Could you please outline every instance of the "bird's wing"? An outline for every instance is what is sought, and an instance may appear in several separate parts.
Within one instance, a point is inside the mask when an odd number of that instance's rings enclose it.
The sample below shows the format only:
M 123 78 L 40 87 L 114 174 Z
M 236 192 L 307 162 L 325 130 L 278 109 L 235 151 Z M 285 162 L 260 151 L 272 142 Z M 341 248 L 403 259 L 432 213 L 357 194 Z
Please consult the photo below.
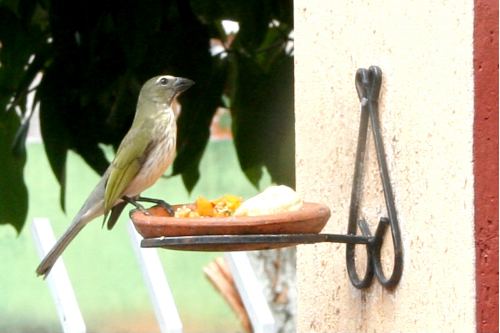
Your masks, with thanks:
M 123 140 L 118 150 L 115 158 L 111 166 L 111 170 L 106 185 L 104 197 L 104 211 L 106 215 L 120 197 L 121 198 L 125 190 L 138 173 L 150 150 L 151 142 L 150 138 L 144 132 L 142 128 L 138 128 L 130 131 Z

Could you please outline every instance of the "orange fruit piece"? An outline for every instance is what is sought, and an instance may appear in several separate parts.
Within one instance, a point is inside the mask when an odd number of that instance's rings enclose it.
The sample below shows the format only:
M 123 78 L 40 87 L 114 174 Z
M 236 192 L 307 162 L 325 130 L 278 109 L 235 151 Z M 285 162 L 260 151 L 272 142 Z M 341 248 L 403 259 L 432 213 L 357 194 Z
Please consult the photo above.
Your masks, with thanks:
M 212 217 L 214 216 L 214 208 L 213 204 L 209 200 L 204 197 L 200 196 L 196 201 L 196 209 L 197 213 L 201 216 L 205 216 Z

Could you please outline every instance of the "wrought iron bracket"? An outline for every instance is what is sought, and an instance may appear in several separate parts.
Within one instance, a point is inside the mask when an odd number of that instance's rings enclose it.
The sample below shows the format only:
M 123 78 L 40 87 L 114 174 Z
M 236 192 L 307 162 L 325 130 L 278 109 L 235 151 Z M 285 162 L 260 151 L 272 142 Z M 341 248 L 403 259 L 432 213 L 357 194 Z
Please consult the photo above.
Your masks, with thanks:
M 399 283 L 403 269 L 403 253 L 401 235 L 396 212 L 393 193 L 389 176 L 379 122 L 378 109 L 378 101 L 382 79 L 382 73 L 379 67 L 372 66 L 368 69 L 358 69 L 355 76 L 355 83 L 361 106 L 361 114 L 350 206 L 347 234 L 288 234 L 234 235 L 214 235 L 165 237 L 145 239 L 141 242 L 141 247 L 160 247 L 181 250 L 202 250 L 208 248 L 212 249 L 214 245 L 222 245 L 219 250 L 229 249 L 245 245 L 258 245 L 262 248 L 274 248 L 280 245 L 285 246 L 300 244 L 310 244 L 323 242 L 346 243 L 346 261 L 348 274 L 352 284 L 357 288 L 364 289 L 371 285 L 374 275 L 384 287 L 389 289 L 393 288 Z M 381 218 L 373 236 L 366 221 L 359 218 L 360 199 L 362 192 L 362 175 L 364 164 L 369 122 L 372 130 L 388 216 Z M 387 278 L 383 270 L 381 259 L 381 250 L 386 232 L 389 227 L 391 232 L 394 251 L 393 269 L 391 275 Z M 356 270 L 355 245 L 366 246 L 367 257 L 365 275 L 361 279 Z M 356 235 L 358 227 L 362 235 Z
M 401 235 L 395 205 L 393 193 L 388 170 L 379 122 L 378 107 L 378 102 L 383 73 L 379 67 L 372 66 L 368 69 L 358 69 L 355 78 L 355 83 L 361 106 L 361 114 L 351 198 L 347 234 L 356 235 L 358 226 L 363 236 L 371 239 L 366 246 L 367 254 L 367 263 L 364 275 L 361 279 L 356 271 L 355 258 L 355 243 L 346 243 L 346 261 L 349 278 L 354 286 L 359 289 L 366 288 L 370 285 L 374 275 L 385 288 L 393 288 L 397 285 L 401 277 L 403 268 L 403 255 Z M 360 198 L 362 191 L 362 173 L 364 164 L 369 121 L 371 126 L 387 210 L 388 217 L 381 217 L 373 238 L 365 220 L 358 218 L 359 214 Z M 381 261 L 381 250 L 384 236 L 387 228 L 390 228 L 394 250 L 393 270 L 389 278 L 385 276 Z

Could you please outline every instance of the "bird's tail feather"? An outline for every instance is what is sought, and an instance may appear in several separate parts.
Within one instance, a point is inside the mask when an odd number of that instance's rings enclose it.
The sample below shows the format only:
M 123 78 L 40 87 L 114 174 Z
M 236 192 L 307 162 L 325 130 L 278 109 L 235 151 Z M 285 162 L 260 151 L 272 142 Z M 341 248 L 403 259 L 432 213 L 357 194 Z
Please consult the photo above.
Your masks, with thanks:
M 71 224 L 64 234 L 59 239 L 49 252 L 40 263 L 36 270 L 37 275 L 47 277 L 50 271 L 60 255 L 61 255 L 68 245 L 83 228 L 86 224 L 96 217 L 103 214 L 103 200 L 105 184 L 109 170 L 108 169 L 73 220 Z
M 39 265 L 36 270 L 37 275 L 43 275 L 45 279 L 55 263 L 59 257 L 61 255 L 68 245 L 83 228 L 87 224 L 79 216 L 77 221 L 76 218 L 71 225 L 59 239 L 49 252 L 48 252 Z

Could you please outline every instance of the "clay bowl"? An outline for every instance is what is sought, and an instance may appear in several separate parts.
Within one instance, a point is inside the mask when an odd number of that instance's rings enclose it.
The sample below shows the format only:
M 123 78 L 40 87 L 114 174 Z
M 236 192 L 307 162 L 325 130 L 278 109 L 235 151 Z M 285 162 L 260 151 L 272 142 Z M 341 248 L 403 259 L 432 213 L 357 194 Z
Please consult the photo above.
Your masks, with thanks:
M 194 218 L 177 218 L 169 216 L 165 209 L 159 206 L 155 206 L 147 210 L 151 215 L 147 215 L 137 209 L 130 212 L 130 216 L 138 233 L 147 238 L 186 236 L 223 235 L 247 235 L 270 234 L 288 234 L 319 233 L 324 227 L 330 216 L 330 209 L 325 205 L 317 203 L 306 202 L 300 210 L 293 212 L 288 212 L 270 215 L 250 217 L 224 217 L 220 218 L 216 217 Z M 181 205 L 173 206 L 174 210 Z

